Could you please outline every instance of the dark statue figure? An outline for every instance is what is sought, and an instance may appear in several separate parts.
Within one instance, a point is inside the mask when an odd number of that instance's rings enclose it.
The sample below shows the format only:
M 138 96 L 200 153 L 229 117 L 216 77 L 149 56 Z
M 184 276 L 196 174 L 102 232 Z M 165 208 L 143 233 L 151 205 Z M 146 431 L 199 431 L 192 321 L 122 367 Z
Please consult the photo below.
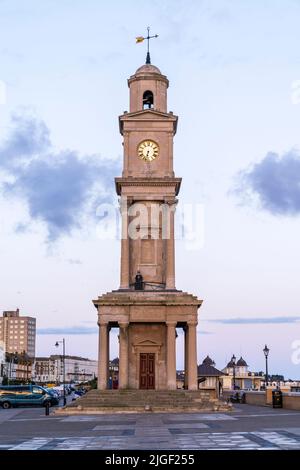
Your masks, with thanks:
M 143 290 L 143 277 L 140 272 L 141 271 L 137 271 L 137 273 L 135 277 L 135 290 Z

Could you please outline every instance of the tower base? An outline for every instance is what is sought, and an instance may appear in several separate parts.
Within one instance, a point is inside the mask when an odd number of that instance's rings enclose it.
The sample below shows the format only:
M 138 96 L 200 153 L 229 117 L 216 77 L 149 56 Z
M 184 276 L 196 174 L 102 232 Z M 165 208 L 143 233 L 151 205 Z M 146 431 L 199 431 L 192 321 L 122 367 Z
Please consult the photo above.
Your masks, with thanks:
M 108 388 L 109 372 L 109 332 L 112 327 L 119 327 L 119 389 L 176 390 L 176 328 L 182 328 L 184 332 L 185 344 L 184 351 L 185 389 L 192 390 L 198 390 L 197 373 L 197 336 L 196 332 L 197 320 L 197 310 L 203 302 L 196 297 L 178 290 L 144 291 L 121 290 L 108 293 L 93 301 L 98 311 L 99 339 L 99 357 L 98 388 L 104 390 Z

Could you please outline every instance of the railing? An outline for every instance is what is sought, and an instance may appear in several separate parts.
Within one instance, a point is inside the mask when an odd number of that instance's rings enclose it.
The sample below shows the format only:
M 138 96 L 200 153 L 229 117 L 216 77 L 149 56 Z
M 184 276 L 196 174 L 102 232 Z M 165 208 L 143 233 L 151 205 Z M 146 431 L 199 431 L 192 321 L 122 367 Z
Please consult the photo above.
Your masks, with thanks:
M 130 287 L 140 291 L 149 290 L 164 290 L 167 284 L 163 283 L 148 282 L 143 281 L 139 283 L 134 283 L 130 284 Z

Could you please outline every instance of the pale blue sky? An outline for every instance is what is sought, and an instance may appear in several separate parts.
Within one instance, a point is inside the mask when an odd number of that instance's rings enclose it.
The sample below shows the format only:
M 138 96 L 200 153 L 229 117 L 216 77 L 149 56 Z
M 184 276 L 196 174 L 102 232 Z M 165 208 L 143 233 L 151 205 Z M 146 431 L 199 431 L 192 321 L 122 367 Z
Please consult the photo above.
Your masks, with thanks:
M 152 60 L 170 80 L 169 109 L 179 116 L 178 134 L 175 138 L 175 171 L 183 180 L 180 202 L 203 203 L 205 214 L 205 243 L 201 251 L 187 251 L 183 241 L 177 243 L 177 287 L 196 294 L 205 301 L 199 312 L 198 360 L 209 353 L 221 368 L 233 353 L 244 355 L 253 369 L 264 369 L 263 347 L 266 342 L 270 348 L 270 372 L 284 372 L 287 376 L 300 377 L 300 366 L 291 362 L 291 343 L 300 337 L 299 324 L 292 317 L 300 318 L 299 305 L 300 253 L 299 141 L 300 103 L 292 99 L 292 84 L 300 79 L 300 0 L 218 1 L 120 1 L 108 2 L 92 0 L 1 0 L 0 5 L 0 80 L 7 85 L 7 101 L 0 105 L 0 160 L 1 194 L 0 257 L 1 263 L 0 310 L 20 307 L 24 313 L 36 316 L 39 328 L 60 328 L 65 332 L 68 353 L 97 357 L 97 336 L 92 334 L 97 317 L 90 299 L 119 286 L 119 241 L 99 241 L 93 212 L 97 201 L 114 197 L 113 176 L 121 165 L 122 149 L 117 117 L 128 108 L 128 90 L 126 81 L 145 60 L 145 44 L 135 44 L 135 36 L 145 34 L 148 23 L 159 38 L 152 41 Z M 52 346 L 61 335 L 39 335 L 37 354 L 53 353 Z M 87 327 L 86 335 L 70 335 L 71 327 Z M 234 324 L 212 321 L 242 318 Z M 36 164 L 26 166 L 33 156 Z

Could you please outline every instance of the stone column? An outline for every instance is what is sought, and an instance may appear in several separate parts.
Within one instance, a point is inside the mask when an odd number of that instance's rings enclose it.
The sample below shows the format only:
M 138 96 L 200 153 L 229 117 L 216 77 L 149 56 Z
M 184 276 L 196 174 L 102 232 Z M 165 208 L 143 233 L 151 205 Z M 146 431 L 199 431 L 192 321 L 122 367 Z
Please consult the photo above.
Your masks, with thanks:
M 188 382 L 188 390 L 198 390 L 197 369 L 197 334 L 196 332 L 197 322 L 189 322 L 188 325 Z
M 97 373 L 97 388 L 100 389 L 100 384 L 101 368 L 100 366 L 101 362 L 101 336 L 100 323 L 98 323 L 99 328 L 98 339 L 98 356 Z
M 107 387 L 108 389 L 108 385 L 110 374 L 110 366 L 109 362 L 110 358 L 110 332 L 111 328 L 108 324 L 107 329 Z
M 184 326 L 184 368 L 185 372 L 184 381 L 184 388 L 187 389 L 188 389 L 188 344 L 189 346 L 188 339 L 188 325 Z
M 119 388 L 124 389 L 128 388 L 128 331 L 128 323 L 119 323 Z
M 120 204 L 120 208 L 122 220 L 122 228 L 121 251 L 121 270 L 120 289 L 128 289 L 130 281 L 129 276 L 129 247 L 128 224 L 128 205 L 127 198 L 121 198 Z
M 167 387 L 169 390 L 176 389 L 176 332 L 175 328 L 176 326 L 176 322 L 167 322 Z
M 98 372 L 99 370 L 98 377 L 98 388 L 102 390 L 107 389 L 108 377 L 108 327 L 107 323 L 99 323 L 99 341 Z
M 166 241 L 166 289 L 175 289 L 175 255 L 174 232 L 174 220 L 175 204 L 170 204 L 168 217 L 169 217 L 168 224 L 169 222 L 169 230 L 168 237 Z
M 171 177 L 174 176 L 173 163 L 173 133 L 172 131 L 168 133 L 168 148 L 169 162 L 169 166 L 168 171 L 169 169 L 169 174 Z

